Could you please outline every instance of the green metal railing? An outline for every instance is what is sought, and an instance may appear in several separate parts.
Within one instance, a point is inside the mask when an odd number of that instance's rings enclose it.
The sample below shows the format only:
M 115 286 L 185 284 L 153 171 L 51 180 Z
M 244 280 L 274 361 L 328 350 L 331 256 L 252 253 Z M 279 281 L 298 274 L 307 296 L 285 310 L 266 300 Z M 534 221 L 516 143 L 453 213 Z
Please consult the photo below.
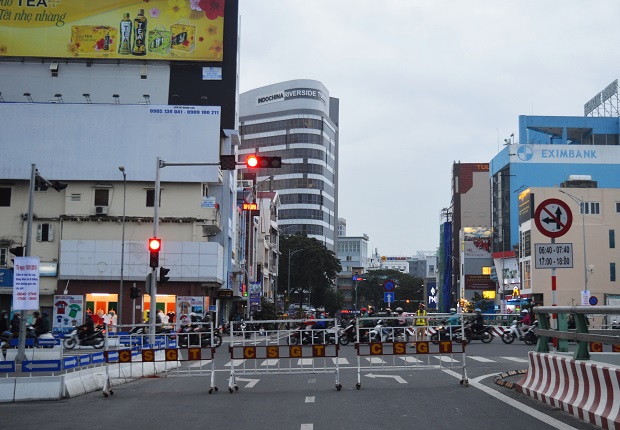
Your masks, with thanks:
M 589 344 L 595 342 L 620 345 L 620 329 L 605 329 L 589 330 L 588 315 L 604 316 L 609 315 L 620 315 L 620 306 L 540 306 L 533 309 L 539 322 L 539 327 L 537 331 L 538 339 L 536 352 L 549 353 L 549 339 L 557 339 L 556 352 L 568 352 L 568 340 L 574 340 L 577 346 L 573 358 L 577 360 L 590 360 Z M 557 315 L 557 328 L 553 329 L 550 324 L 554 314 Z M 575 323 L 574 329 L 568 329 L 568 321 L 571 314 Z

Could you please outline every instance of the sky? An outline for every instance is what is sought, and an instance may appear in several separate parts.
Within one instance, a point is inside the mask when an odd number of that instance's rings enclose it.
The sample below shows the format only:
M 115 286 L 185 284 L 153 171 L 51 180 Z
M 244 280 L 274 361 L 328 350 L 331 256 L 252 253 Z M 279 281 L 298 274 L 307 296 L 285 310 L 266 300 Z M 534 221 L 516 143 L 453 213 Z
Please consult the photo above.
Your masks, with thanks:
M 583 104 L 618 77 L 618 56 L 620 1 L 610 0 L 239 0 L 240 28 L 240 93 L 291 79 L 313 79 L 324 83 L 331 96 L 340 99 L 339 148 L 339 187 L 338 216 L 347 220 L 347 236 L 368 235 L 371 250 L 387 256 L 410 256 L 419 251 L 437 251 L 442 210 L 451 206 L 451 175 L 453 162 L 471 163 L 490 162 L 513 132 L 518 143 L 518 115 L 583 116 Z

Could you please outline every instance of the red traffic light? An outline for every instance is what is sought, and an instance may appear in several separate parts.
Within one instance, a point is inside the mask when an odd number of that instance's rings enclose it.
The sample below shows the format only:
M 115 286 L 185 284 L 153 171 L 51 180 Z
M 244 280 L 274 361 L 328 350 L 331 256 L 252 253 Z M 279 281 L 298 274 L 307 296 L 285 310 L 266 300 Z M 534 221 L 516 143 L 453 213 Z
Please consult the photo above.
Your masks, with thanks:
M 148 244 L 149 251 L 154 252 L 159 252 L 161 249 L 161 239 L 154 237 L 153 237 L 149 239 Z
M 276 156 L 272 157 L 252 155 L 249 155 L 246 159 L 246 166 L 249 168 L 281 168 L 282 165 L 281 158 Z

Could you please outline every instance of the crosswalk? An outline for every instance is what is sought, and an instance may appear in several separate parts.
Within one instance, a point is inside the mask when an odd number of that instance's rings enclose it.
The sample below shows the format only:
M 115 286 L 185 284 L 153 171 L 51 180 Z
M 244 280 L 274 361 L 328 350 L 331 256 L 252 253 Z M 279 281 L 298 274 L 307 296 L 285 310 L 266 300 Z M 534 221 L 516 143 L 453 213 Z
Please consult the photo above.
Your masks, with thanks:
M 305 358 L 300 359 L 277 359 L 253 360 L 237 359 L 227 362 L 223 367 L 241 367 L 245 365 L 268 367 L 277 367 L 284 364 L 287 365 L 310 366 L 314 363 L 313 359 Z M 467 362 L 472 361 L 483 363 L 500 363 L 505 361 L 513 363 L 528 363 L 528 359 L 510 356 L 489 358 L 480 356 L 468 355 L 466 358 Z M 390 365 L 394 364 L 393 360 L 382 357 L 362 357 L 362 361 L 369 365 Z M 430 357 L 438 362 L 453 364 L 457 364 L 464 361 L 447 355 L 435 355 Z M 425 364 L 429 362 L 428 357 L 421 359 L 410 356 L 396 357 L 405 364 Z M 357 365 L 355 359 L 352 363 L 349 359 L 342 357 L 326 358 L 325 360 L 330 360 L 334 365 L 343 366 Z M 204 360 L 200 362 L 191 364 L 190 367 L 198 367 L 210 364 L 211 360 Z

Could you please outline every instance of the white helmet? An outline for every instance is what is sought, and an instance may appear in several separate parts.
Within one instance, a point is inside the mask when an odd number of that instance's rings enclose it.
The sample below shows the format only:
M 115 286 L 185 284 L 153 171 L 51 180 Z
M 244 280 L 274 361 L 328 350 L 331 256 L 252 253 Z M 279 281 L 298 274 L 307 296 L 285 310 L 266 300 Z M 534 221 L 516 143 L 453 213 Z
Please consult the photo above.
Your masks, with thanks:
M 523 315 L 524 314 L 527 314 L 529 312 L 527 311 L 529 310 L 526 309 L 522 310 Z
M 455 308 L 450 308 L 450 313 L 453 314 L 457 312 Z

